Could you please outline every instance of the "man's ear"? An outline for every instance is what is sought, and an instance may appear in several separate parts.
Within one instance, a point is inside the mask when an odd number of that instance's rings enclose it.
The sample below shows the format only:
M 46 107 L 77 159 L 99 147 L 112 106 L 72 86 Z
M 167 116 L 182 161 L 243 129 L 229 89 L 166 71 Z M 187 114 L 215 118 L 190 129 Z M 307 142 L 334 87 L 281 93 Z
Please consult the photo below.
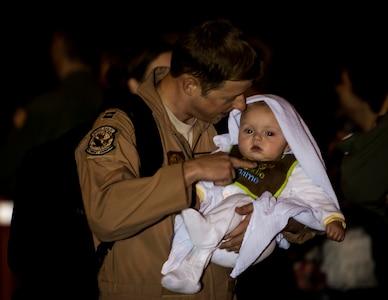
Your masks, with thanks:
M 192 96 L 194 92 L 198 89 L 198 83 L 196 79 L 190 76 L 183 79 L 183 89 L 185 93 L 189 96 Z
M 127 80 L 127 85 L 131 93 L 136 94 L 137 94 L 137 90 L 139 85 L 140 84 L 138 80 L 132 77 Z

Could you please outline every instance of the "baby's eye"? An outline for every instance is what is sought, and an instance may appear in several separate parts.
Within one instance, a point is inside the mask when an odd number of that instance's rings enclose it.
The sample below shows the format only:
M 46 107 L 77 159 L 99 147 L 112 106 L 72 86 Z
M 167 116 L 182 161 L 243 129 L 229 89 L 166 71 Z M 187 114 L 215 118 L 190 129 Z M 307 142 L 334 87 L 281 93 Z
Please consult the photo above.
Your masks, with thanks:
M 267 134 L 265 135 L 270 136 L 274 136 L 274 133 L 269 131 L 265 133 Z
M 253 132 L 254 131 L 250 129 L 246 129 L 245 132 L 248 134 L 252 134 Z

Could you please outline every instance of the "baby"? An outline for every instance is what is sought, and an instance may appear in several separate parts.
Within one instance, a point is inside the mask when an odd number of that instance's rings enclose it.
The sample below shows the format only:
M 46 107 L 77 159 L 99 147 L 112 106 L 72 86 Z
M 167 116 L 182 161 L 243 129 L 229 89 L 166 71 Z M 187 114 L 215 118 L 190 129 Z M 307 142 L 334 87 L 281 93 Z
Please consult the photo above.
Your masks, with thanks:
M 228 152 L 230 155 L 258 162 L 258 167 L 254 169 L 237 169 L 237 179 L 231 184 L 224 187 L 214 186 L 212 182 L 198 182 L 197 187 L 197 197 L 200 203 L 199 210 L 190 208 L 182 211 L 176 218 L 174 239 L 170 255 L 162 269 L 162 285 L 173 291 L 190 294 L 196 293 L 201 290 L 200 277 L 210 260 L 220 265 L 233 268 L 231 276 L 235 278 L 249 266 L 261 261 L 271 254 L 276 245 L 287 249 L 292 241 L 292 235 L 288 235 L 287 228 L 290 218 L 305 227 L 316 233 L 325 233 L 329 239 L 340 242 L 345 238 L 345 220 L 330 182 L 318 147 L 308 128 L 293 106 L 284 99 L 275 95 L 255 95 L 247 98 L 247 109 L 242 112 L 234 109 L 229 116 L 229 133 L 217 136 L 213 138 L 220 151 Z M 218 248 L 224 237 L 238 225 L 245 216 L 236 213 L 235 208 L 252 202 L 254 209 L 239 253 L 229 252 Z

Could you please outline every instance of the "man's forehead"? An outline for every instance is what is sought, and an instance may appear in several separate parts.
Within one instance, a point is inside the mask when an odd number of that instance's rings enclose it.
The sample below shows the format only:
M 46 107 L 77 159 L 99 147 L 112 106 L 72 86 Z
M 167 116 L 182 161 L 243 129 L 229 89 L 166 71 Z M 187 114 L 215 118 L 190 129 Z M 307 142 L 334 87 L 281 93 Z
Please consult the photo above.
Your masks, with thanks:
M 217 89 L 212 90 L 211 92 L 214 92 L 222 96 L 224 96 L 230 98 L 236 97 L 244 93 L 247 89 L 251 87 L 252 83 L 252 81 L 224 81 L 223 85 L 222 85 Z

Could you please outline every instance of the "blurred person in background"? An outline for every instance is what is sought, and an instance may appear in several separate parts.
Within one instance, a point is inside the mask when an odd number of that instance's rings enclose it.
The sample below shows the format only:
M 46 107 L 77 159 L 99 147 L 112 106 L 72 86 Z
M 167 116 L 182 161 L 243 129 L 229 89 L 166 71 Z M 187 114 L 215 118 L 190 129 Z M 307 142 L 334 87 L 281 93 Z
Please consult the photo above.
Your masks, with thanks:
M 147 36 L 146 41 L 142 36 L 139 41 L 134 38 L 129 45 L 124 45 L 117 50 L 102 50 L 103 57 L 100 61 L 100 68 L 102 72 L 100 74 L 104 90 L 104 107 L 109 106 L 112 100 L 113 102 L 118 97 L 125 97 L 126 92 L 136 94 L 140 84 L 143 83 L 156 67 L 163 66 L 170 67 L 172 48 L 178 34 L 170 32 L 161 32 L 151 36 Z
M 156 66 L 165 66 L 169 67 L 171 62 L 171 54 L 176 37 L 176 33 L 165 32 L 167 33 L 161 33 L 151 36 L 147 36 L 147 39 L 141 42 L 134 39 L 131 45 L 123 46 L 120 52 L 116 54 L 117 58 L 116 63 L 112 63 L 105 73 L 105 86 L 109 89 L 116 89 L 127 88 L 132 93 L 136 94 L 138 87 L 152 71 Z
M 56 27 L 52 32 L 50 47 L 50 57 L 54 73 L 58 80 L 58 86 L 53 90 L 40 94 L 23 106 L 18 108 L 13 117 L 13 127 L 6 141 L 0 149 L 1 164 L 0 193 L 5 197 L 12 200 L 13 191 L 15 183 L 16 170 L 27 150 L 33 146 L 58 137 L 70 129 L 94 116 L 103 101 L 102 91 L 97 79 L 96 70 L 98 63 L 98 48 L 91 32 L 84 28 L 79 27 L 74 24 L 70 26 L 65 25 Z
M 348 50 L 346 47 L 338 71 L 338 81 L 335 87 L 338 98 L 338 105 L 337 116 L 342 118 L 343 126 L 337 130 L 331 158 L 336 157 L 337 166 L 332 173 L 334 184 L 337 184 L 337 189 L 344 213 L 348 221 L 349 238 L 340 245 L 335 245 L 329 242 L 324 245 L 324 255 L 323 269 L 327 274 L 331 299 L 349 299 L 362 293 L 370 299 L 382 299 L 388 295 L 388 219 L 388 116 L 387 112 L 388 104 L 388 50 L 386 45 L 365 40 L 361 44 L 358 39 Z M 364 247 L 357 250 L 355 244 Z M 357 270 L 350 268 L 359 266 Z
M 170 35 L 167 36 L 161 35 L 149 40 L 145 43 L 137 44 L 141 47 L 134 46 L 134 50 L 127 63 L 127 84 L 131 93 L 136 93 L 140 84 L 145 81 L 146 77 L 150 74 L 155 67 L 160 66 L 165 66 L 169 67 L 171 62 L 171 56 L 173 47 L 176 37 Z

